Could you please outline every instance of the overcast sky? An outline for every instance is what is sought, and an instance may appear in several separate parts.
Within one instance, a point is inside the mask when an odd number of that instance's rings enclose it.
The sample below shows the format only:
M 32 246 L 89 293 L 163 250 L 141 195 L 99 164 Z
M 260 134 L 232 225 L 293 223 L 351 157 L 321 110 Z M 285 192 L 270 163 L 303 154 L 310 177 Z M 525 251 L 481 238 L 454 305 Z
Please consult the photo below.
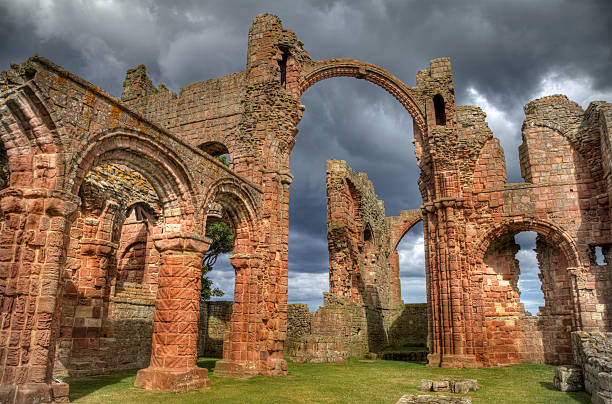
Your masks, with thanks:
M 175 91 L 188 84 L 245 69 L 248 30 L 255 15 L 265 12 L 277 14 L 285 27 L 293 30 L 314 59 L 345 57 L 380 65 L 410 85 L 414 85 L 416 71 L 427 67 L 430 59 L 449 55 L 453 66 L 457 104 L 477 104 L 486 111 L 488 124 L 505 148 L 509 181 L 521 181 L 517 149 L 520 142 L 520 128 L 524 118 L 522 106 L 534 98 L 562 92 L 585 108 L 591 100 L 612 100 L 612 20 L 611 1 L 490 1 L 318 1 L 168 1 L 156 0 L 104 1 L 0 0 L 0 69 L 7 69 L 10 61 L 22 62 L 36 52 L 119 97 L 126 70 L 144 62 L 155 84 L 164 83 Z M 321 292 L 327 290 L 327 250 L 325 218 L 325 159 L 345 159 L 356 171 L 365 171 L 374 183 L 378 196 L 385 201 L 388 215 L 397 215 L 401 209 L 418 208 L 421 202 L 416 183 L 418 172 L 412 146 L 412 125 L 410 116 L 388 93 L 369 83 L 345 77 L 318 83 L 301 97 L 306 108 L 291 161 L 294 176 L 290 209 L 290 302 L 308 303 L 313 310 L 322 302 Z M 421 226 L 405 236 L 400 248 L 403 299 L 408 302 L 424 301 L 423 235 Z M 521 253 L 523 300 L 534 314 L 542 303 L 533 252 L 533 236 L 527 235 Z M 213 271 L 217 282 L 231 297 L 234 275 L 225 262 Z

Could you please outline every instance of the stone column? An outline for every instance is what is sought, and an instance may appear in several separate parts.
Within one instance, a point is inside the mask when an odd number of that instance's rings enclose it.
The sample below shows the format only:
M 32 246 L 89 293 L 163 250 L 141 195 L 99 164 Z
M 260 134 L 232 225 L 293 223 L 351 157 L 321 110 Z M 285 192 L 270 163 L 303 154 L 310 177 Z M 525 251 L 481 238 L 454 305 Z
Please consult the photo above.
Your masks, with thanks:
M 210 386 L 207 369 L 197 367 L 197 348 L 200 292 L 201 286 L 201 269 L 203 256 L 211 241 L 195 233 L 167 233 L 153 236 L 154 243 L 161 255 L 161 265 L 159 273 L 150 367 L 138 371 L 134 386 L 155 391 L 178 392 Z
M 0 192 L 0 210 L 4 219 L 0 234 L 0 290 L 2 297 L 0 321 L 0 403 L 29 403 L 68 402 L 68 384 L 52 382 L 52 377 L 58 320 L 59 280 L 64 263 L 69 216 L 74 213 L 78 205 L 78 197 L 44 189 L 18 188 L 9 188 Z
M 448 197 L 424 204 L 423 209 L 426 236 L 428 292 L 429 333 L 431 340 L 431 350 L 428 359 L 430 365 L 444 367 L 477 367 L 476 357 L 467 341 L 472 341 L 472 330 L 467 329 L 471 319 L 471 314 L 467 306 L 467 286 L 463 281 L 467 269 L 459 254 L 465 247 L 463 229 L 457 225 L 462 201 L 457 198 Z
M 258 329 L 262 313 L 255 309 L 256 305 L 252 303 L 258 298 L 257 276 L 262 273 L 261 267 L 262 263 L 261 257 L 253 254 L 233 254 L 230 259 L 235 271 L 236 282 L 235 280 L 234 302 L 229 333 L 224 334 L 223 355 L 223 360 L 217 362 L 215 368 L 215 375 L 239 377 L 253 377 L 259 373 L 259 359 L 260 354 L 256 346 L 255 335 Z

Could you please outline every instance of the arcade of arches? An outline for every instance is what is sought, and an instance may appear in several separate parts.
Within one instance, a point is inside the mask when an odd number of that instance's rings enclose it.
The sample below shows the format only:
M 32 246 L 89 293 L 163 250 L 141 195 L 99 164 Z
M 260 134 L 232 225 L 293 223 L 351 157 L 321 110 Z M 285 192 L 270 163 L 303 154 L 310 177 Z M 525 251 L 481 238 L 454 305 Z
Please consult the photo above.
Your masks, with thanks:
M 231 262 L 236 272 L 231 322 L 215 373 L 240 377 L 287 374 L 283 353 L 287 339 L 288 207 L 292 178 L 288 163 L 302 113 L 300 94 L 320 80 L 343 75 L 363 79 L 387 89 L 413 117 L 415 148 L 421 173 L 418 183 L 424 205 L 397 218 L 386 218 L 366 177 L 354 174 L 342 161 L 328 167 L 330 262 L 330 301 L 366 306 L 366 326 L 372 330 L 368 343 L 377 344 L 377 330 L 391 330 L 383 313 L 400 305 L 396 243 L 415 221 L 423 220 L 425 238 L 429 351 L 429 365 L 452 367 L 532 362 L 565 363 L 571 354 L 567 336 L 574 330 L 610 331 L 612 240 L 610 216 L 612 191 L 611 104 L 595 101 L 585 111 L 562 95 L 532 101 L 525 108 L 520 157 L 524 183 L 506 184 L 504 154 L 477 106 L 456 106 L 450 60 L 441 57 L 416 74 L 416 87 L 410 87 L 380 67 L 348 59 L 313 61 L 293 32 L 283 28 L 276 15 L 258 15 L 250 30 L 245 71 L 187 86 L 177 95 L 162 85 L 154 87 L 143 65 L 128 71 L 121 100 L 37 55 L 0 75 L 0 402 L 67 402 L 68 385 L 52 381 L 54 372 L 63 369 L 78 374 L 127 367 L 141 367 L 135 385 L 151 390 L 180 391 L 209 385 L 207 370 L 196 367 L 201 259 L 210 241 L 204 237 L 207 222 L 225 219 L 236 236 Z M 537 250 L 546 305 L 540 317 L 527 317 L 517 295 L 514 234 L 523 231 L 538 232 Z M 232 156 L 230 168 L 213 158 L 220 153 Z M 596 247 L 606 258 L 601 266 L 593 258 Z

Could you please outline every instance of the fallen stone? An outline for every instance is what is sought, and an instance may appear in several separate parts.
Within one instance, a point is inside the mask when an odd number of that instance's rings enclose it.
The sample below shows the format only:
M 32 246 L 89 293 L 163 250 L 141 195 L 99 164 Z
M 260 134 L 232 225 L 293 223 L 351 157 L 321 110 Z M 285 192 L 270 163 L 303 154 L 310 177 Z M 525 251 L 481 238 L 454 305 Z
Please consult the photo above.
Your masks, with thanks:
M 480 389 L 476 379 L 464 379 L 442 378 L 444 379 L 437 380 L 421 379 L 420 390 L 426 392 L 430 391 L 437 392 L 451 392 L 459 394 L 463 394 L 467 393 L 471 390 L 475 391 Z
M 584 386 L 582 369 L 577 366 L 558 366 L 555 371 L 554 381 L 553 382 L 556 389 L 565 392 L 571 392 L 580 391 L 584 390 Z
M 459 397 L 426 395 L 418 395 L 406 394 L 399 399 L 396 404 L 425 404 L 429 403 L 440 404 L 472 404 L 472 398 L 468 396 Z

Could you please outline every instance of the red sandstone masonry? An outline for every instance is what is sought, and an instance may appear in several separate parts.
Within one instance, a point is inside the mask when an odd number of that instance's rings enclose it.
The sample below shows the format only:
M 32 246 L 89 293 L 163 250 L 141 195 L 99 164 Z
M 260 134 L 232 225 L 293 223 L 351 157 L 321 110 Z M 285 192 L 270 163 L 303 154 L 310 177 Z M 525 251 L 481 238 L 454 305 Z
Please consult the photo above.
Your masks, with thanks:
M 286 337 L 288 212 L 291 179 L 289 161 L 303 110 L 299 96 L 319 80 L 340 76 L 358 77 L 383 87 L 399 101 L 413 117 L 425 239 L 431 366 L 483 366 L 541 360 L 554 364 L 567 358 L 570 330 L 610 331 L 612 298 L 611 215 L 612 184 L 610 134 L 612 106 L 602 101 L 591 104 L 586 112 L 563 96 L 547 97 L 527 104 L 520 155 L 526 183 L 505 185 L 503 153 L 478 107 L 455 106 L 452 66 L 447 58 L 436 59 L 416 74 L 416 86 L 410 87 L 380 67 L 349 59 L 312 60 L 300 40 L 273 15 L 259 15 L 250 30 L 245 71 L 185 88 L 177 98 L 162 86 L 155 88 L 141 67 L 127 73 L 124 103 L 37 55 L 0 76 L 1 193 L 0 286 L 2 293 L 0 328 L 0 395 L 6 402 L 37 397 L 42 401 L 65 401 L 67 390 L 51 383 L 63 286 L 90 296 L 92 311 L 81 319 L 94 320 L 93 300 L 119 283 L 108 275 L 116 270 L 115 254 L 106 262 L 103 250 L 116 244 L 107 228 L 100 228 L 93 238 L 77 208 L 87 209 L 87 198 L 81 199 L 88 174 L 106 164 L 122 164 L 140 173 L 154 188 L 159 205 L 157 235 L 190 232 L 202 235 L 210 220 L 226 220 L 237 234 L 233 262 L 236 269 L 235 306 L 220 372 L 237 376 L 286 374 L 286 364 L 282 357 Z M 532 230 L 539 233 L 538 252 L 547 302 L 542 317 L 535 322 L 522 316 L 514 284 L 517 269 L 510 264 L 511 245 L 507 242 L 516 232 Z M 154 357 L 188 366 L 195 351 L 195 339 L 186 344 L 158 342 Z M 223 142 L 232 156 L 232 170 L 197 149 L 203 142 Z M 70 272 L 78 284 L 65 283 L 64 271 L 75 268 L 80 261 L 82 273 Z M 602 266 L 594 261 L 594 248 L 601 247 L 607 261 Z M 174 383 L 160 370 L 154 385 Z M 158 316 L 156 324 L 172 324 L 173 314 Z M 553 350 L 543 350 L 553 338 L 563 342 Z M 378 254 L 375 243 L 364 250 L 370 258 Z M 105 226 L 120 226 L 120 219 L 110 218 Z M 525 336 L 542 334 L 542 344 Z M 171 257 L 162 259 L 164 265 L 175 266 Z M 195 269 L 195 262 L 184 262 L 180 266 Z M 389 290 L 397 294 L 397 285 L 391 280 Z M 120 218 L 127 208 L 120 200 Z M 188 374 L 195 382 L 198 372 Z M 198 286 L 190 284 L 188 294 Z

